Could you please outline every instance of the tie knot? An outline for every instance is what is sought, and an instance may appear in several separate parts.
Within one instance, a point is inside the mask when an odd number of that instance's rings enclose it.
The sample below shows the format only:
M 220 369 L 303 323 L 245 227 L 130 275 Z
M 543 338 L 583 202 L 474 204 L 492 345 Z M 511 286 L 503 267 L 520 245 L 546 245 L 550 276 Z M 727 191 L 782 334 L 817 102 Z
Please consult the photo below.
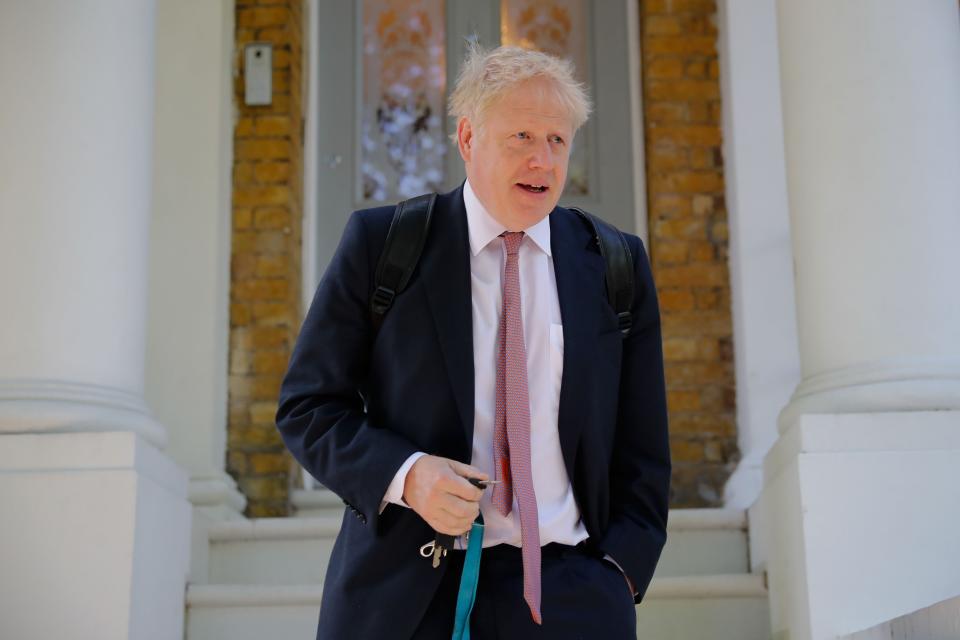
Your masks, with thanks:
M 524 232 L 505 232 L 500 235 L 505 239 L 505 244 L 507 255 L 515 255 L 518 253 L 520 244 L 524 235 Z

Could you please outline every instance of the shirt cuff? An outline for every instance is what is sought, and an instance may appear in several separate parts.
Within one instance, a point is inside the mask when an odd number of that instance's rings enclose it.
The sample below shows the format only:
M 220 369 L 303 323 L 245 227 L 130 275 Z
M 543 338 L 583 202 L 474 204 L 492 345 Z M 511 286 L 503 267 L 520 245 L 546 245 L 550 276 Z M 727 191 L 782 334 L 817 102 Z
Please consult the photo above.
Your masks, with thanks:
M 388 487 L 384 497 L 380 504 L 379 511 L 381 515 L 387 504 L 396 504 L 408 508 L 410 507 L 402 498 L 407 474 L 412 466 L 418 459 L 427 454 L 423 452 L 418 452 L 410 455 L 397 471 L 393 479 Z
M 636 596 L 637 592 L 634 586 L 632 581 L 626 573 L 619 564 L 608 554 L 604 554 L 603 559 L 609 561 L 617 567 L 626 579 L 629 587 L 633 595 Z

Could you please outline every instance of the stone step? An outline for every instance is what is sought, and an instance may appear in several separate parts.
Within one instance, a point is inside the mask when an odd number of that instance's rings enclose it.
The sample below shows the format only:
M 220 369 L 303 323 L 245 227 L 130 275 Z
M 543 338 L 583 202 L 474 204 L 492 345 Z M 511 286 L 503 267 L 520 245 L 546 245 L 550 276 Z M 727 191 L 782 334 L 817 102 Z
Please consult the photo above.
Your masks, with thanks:
M 210 552 L 208 582 L 212 584 L 257 584 L 261 585 L 318 584 L 323 580 L 327 563 L 342 517 L 342 513 L 311 517 L 256 519 L 215 523 L 209 529 Z M 655 575 L 659 577 L 699 576 L 718 574 L 740 574 L 749 572 L 746 533 L 746 517 L 743 511 L 716 509 L 672 510 L 668 522 L 668 540 Z
M 725 575 L 654 578 L 642 604 L 638 606 L 638 637 L 647 640 L 767 640 L 770 636 L 767 594 L 762 575 L 738 574 Z M 213 584 L 189 586 L 187 592 L 186 640 L 261 640 L 266 637 L 279 638 L 309 638 L 315 635 L 322 590 L 322 584 L 296 585 L 248 585 Z

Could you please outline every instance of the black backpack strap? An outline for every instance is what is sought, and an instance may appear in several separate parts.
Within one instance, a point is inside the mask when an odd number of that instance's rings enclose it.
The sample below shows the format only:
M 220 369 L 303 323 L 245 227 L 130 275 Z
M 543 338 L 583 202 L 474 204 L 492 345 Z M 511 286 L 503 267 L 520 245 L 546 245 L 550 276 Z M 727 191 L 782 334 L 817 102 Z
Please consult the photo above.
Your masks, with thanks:
M 404 290 L 419 260 L 427 238 L 432 214 L 437 194 L 432 193 L 405 200 L 397 205 L 375 273 L 374 291 L 371 300 L 371 311 L 374 330 L 378 330 L 395 297 Z
M 629 332 L 632 325 L 631 311 L 634 293 L 634 273 L 633 258 L 625 238 L 619 229 L 595 216 L 575 207 L 568 207 L 589 224 L 601 255 L 605 262 L 605 277 L 608 300 L 616 313 L 621 333 L 625 337 Z

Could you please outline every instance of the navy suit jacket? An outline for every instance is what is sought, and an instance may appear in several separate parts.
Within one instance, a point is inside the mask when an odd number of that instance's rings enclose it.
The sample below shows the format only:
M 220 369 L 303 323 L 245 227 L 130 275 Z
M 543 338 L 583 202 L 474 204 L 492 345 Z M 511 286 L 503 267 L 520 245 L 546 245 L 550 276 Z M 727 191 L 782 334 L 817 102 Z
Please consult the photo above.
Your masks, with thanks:
M 372 329 L 369 304 L 375 270 L 395 208 L 383 207 L 353 212 L 339 246 L 318 287 L 296 343 L 280 392 L 276 424 L 287 447 L 304 468 L 348 505 L 330 559 L 324 587 L 317 638 L 410 638 L 433 596 L 447 563 L 436 569 L 417 552 L 435 533 L 415 511 L 391 503 L 378 515 L 380 503 L 397 469 L 416 450 L 470 463 L 472 451 L 474 388 L 470 261 L 467 222 L 461 187 L 437 198 L 429 238 L 408 287 L 395 301 L 378 332 Z M 640 239 L 626 233 L 635 264 L 635 293 L 632 330 L 624 340 L 605 293 L 604 262 L 585 223 L 573 212 L 559 206 L 550 213 L 551 239 L 564 338 L 564 349 L 558 425 L 563 458 L 587 532 L 590 550 L 611 555 L 635 583 L 638 603 L 646 591 L 666 539 L 670 464 L 659 308 L 649 263 Z

